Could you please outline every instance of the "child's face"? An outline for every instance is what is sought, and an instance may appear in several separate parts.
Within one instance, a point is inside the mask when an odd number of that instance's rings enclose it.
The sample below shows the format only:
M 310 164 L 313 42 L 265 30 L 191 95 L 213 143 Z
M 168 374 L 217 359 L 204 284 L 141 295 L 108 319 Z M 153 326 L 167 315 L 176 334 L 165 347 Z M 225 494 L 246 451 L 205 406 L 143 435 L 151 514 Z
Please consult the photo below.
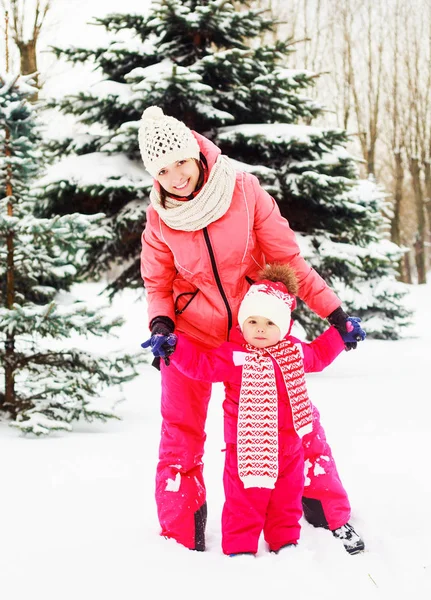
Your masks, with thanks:
M 265 317 L 259 316 L 250 316 L 244 323 L 242 328 L 244 339 L 245 337 L 246 342 L 258 348 L 265 348 L 277 344 L 280 340 L 280 330 L 278 326 Z
M 161 186 L 170 194 L 186 197 L 194 192 L 199 179 L 199 167 L 196 160 L 189 158 L 172 163 L 163 168 L 158 172 L 157 179 Z

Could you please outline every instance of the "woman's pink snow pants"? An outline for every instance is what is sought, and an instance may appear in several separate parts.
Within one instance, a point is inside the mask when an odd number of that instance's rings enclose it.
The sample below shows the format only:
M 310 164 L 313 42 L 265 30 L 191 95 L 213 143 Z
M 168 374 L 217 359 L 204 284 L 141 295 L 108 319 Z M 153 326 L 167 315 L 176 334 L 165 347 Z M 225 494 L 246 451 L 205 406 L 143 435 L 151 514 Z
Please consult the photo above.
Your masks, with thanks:
M 156 502 L 162 535 L 174 539 L 188 548 L 203 551 L 205 547 L 206 493 L 203 476 L 203 457 L 206 435 L 204 430 L 211 390 L 211 384 L 190 379 L 184 375 L 172 364 L 168 368 L 161 361 L 162 395 L 161 402 L 162 424 L 156 480 Z M 308 500 L 309 506 L 305 513 L 306 518 L 314 525 L 336 529 L 350 519 L 350 507 L 347 495 L 342 485 L 321 425 L 318 411 L 314 408 L 314 419 L 313 432 L 303 438 L 304 456 L 306 467 L 304 509 Z

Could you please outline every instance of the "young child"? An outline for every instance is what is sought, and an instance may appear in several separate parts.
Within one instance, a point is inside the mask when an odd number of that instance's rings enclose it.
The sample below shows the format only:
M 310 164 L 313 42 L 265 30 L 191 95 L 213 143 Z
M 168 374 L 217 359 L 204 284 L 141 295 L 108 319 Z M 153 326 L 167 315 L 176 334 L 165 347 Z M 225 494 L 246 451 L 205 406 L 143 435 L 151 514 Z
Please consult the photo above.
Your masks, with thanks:
M 228 555 L 257 553 L 259 537 L 262 531 L 271 552 L 277 553 L 281 548 L 297 544 L 300 533 L 301 501 L 304 485 L 304 459 L 301 438 L 312 430 L 312 408 L 307 391 L 304 373 L 320 371 L 330 364 L 344 349 L 344 342 L 339 332 L 332 326 L 310 343 L 304 343 L 290 335 L 291 313 L 295 309 L 298 284 L 294 272 L 286 265 L 269 265 L 259 274 L 260 280 L 252 285 L 240 305 L 238 319 L 239 327 L 231 331 L 231 339 L 216 349 L 208 349 L 193 342 L 183 334 L 178 334 L 175 351 L 170 357 L 173 364 L 188 377 L 207 382 L 225 382 L 224 429 L 226 447 L 224 478 L 225 501 L 222 516 L 222 549 Z

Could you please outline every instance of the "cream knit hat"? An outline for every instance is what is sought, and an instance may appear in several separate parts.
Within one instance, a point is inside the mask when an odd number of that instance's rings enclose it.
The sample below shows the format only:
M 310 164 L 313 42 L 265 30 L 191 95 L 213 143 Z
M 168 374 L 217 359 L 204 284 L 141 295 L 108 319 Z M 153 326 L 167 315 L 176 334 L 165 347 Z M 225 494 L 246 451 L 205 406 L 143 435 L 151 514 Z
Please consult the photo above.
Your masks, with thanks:
M 296 300 L 295 296 L 289 293 L 285 285 L 280 282 L 274 282 L 266 280 L 261 280 L 252 285 L 244 297 L 239 309 L 238 318 L 239 325 L 242 331 L 245 321 L 251 316 L 261 316 L 270 320 L 280 328 L 280 338 L 283 339 L 290 329 L 291 317 L 291 312 L 296 308 Z
M 282 339 L 289 332 L 291 320 L 291 313 L 296 307 L 296 296 L 299 291 L 298 279 L 295 271 L 290 265 L 281 263 L 272 263 L 265 266 L 258 274 L 258 281 L 253 283 L 244 297 L 239 309 L 238 318 L 239 325 L 242 331 L 245 320 L 251 316 L 261 316 L 271 320 L 279 327 Z
M 296 307 L 296 296 L 299 292 L 298 278 L 295 271 L 290 265 L 281 263 L 266 264 L 258 273 L 258 281 L 253 283 L 244 297 L 239 309 L 238 318 L 239 325 L 242 331 L 245 320 L 251 316 L 261 316 L 271 320 L 279 327 L 282 340 L 290 329 L 291 313 Z
M 146 169 L 155 179 L 162 168 L 176 161 L 191 158 L 200 159 L 200 149 L 197 141 L 190 129 L 182 122 L 172 117 L 165 115 L 159 106 L 151 106 L 144 111 L 142 116 L 138 135 L 140 151 Z

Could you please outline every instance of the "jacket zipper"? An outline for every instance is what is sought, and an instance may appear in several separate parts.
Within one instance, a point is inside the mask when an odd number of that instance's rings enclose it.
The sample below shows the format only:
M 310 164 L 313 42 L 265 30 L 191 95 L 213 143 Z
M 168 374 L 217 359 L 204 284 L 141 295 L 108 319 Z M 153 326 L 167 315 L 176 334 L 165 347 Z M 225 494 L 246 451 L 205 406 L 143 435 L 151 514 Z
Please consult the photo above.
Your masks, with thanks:
M 216 282 L 217 286 L 225 305 L 227 311 L 228 321 L 228 325 L 227 340 L 229 340 L 229 336 L 233 321 L 232 317 L 232 313 L 227 297 L 223 288 L 216 264 L 214 254 L 206 226 L 203 230 L 205 241 L 208 249 L 213 272 Z

